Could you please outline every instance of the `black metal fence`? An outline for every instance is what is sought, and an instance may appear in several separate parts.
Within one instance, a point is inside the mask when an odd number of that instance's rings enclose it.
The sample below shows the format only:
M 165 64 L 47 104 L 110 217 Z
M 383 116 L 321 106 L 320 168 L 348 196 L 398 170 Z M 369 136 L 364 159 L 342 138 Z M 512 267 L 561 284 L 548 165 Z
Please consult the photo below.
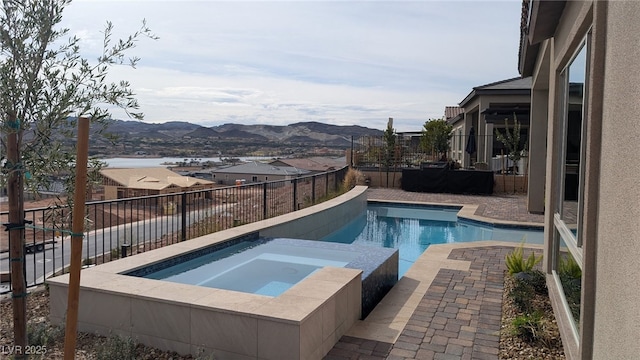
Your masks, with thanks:
M 437 154 L 435 150 L 424 150 L 420 143 L 420 134 L 397 134 L 392 148 L 382 136 L 365 136 L 352 139 L 351 164 L 357 168 L 367 168 L 396 169 L 420 167 L 423 162 L 440 161 L 442 154 Z M 507 149 L 494 135 L 475 135 L 476 150 L 469 154 L 465 150 L 470 135 L 459 132 L 453 134 L 449 143 L 450 147 L 446 154 L 446 160 L 458 162 L 462 168 L 477 164 L 483 158 L 483 169 L 503 173 L 514 166 L 510 160 L 506 159 Z M 519 164 L 515 165 L 523 171 L 525 159 Z M 465 163 L 464 158 L 468 159 Z
M 295 211 L 326 200 L 339 193 L 348 168 L 291 179 L 161 195 L 90 202 L 86 203 L 85 230 L 83 248 L 83 266 L 90 266 L 237 226 L 270 218 Z M 25 226 L 25 276 L 28 287 L 44 283 L 45 278 L 54 273 L 67 272 L 70 259 L 71 208 L 64 206 L 49 207 L 25 210 L 25 219 L 31 223 Z M 0 271 L 9 272 L 9 252 L 0 253 Z M 5 239 L 0 239 L 8 249 L 12 240 L 6 231 L 1 233 Z M 1 212 L 0 219 L 5 223 L 9 212 Z M 0 293 L 11 291 L 8 284 L 0 288 Z

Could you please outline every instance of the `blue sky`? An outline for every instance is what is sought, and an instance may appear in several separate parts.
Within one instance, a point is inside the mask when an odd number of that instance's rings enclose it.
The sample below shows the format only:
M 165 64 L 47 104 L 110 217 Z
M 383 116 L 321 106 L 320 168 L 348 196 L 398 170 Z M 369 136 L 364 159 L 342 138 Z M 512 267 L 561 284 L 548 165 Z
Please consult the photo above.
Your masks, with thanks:
M 517 58 L 521 1 L 310 1 L 75 1 L 65 11 L 62 24 L 82 39 L 82 50 L 89 59 L 97 57 L 101 42 L 101 32 L 107 20 L 114 22 L 116 36 L 122 37 L 137 30 L 143 18 L 160 40 L 142 39 L 131 53 L 142 58 L 137 68 L 117 67 L 111 71 L 112 80 L 128 79 L 137 95 L 147 122 L 186 121 L 207 126 L 229 123 L 283 125 L 303 121 L 316 121 L 339 125 L 360 125 L 384 130 L 388 118 L 393 117 L 396 131 L 420 131 L 426 119 L 442 117 L 445 105 L 456 105 L 476 86 L 517 76 Z M 123 114 L 115 112 L 113 117 L 124 118 Z

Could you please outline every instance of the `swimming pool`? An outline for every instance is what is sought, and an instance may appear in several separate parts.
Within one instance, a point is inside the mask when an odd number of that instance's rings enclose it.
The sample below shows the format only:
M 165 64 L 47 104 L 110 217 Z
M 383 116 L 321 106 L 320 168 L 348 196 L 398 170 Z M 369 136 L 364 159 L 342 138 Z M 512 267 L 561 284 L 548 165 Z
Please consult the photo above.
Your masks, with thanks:
M 359 216 L 350 223 L 331 234 L 321 239 L 323 241 L 374 246 L 398 249 L 400 258 L 399 265 L 399 277 L 403 275 L 426 249 L 433 244 L 458 243 L 485 240 L 494 240 L 514 242 L 519 242 L 526 238 L 526 243 L 543 244 L 543 229 L 501 225 L 494 225 L 466 219 L 458 218 L 457 214 L 461 207 L 444 206 L 402 205 L 370 202 L 365 213 Z
M 235 239 L 259 232 L 260 236 L 275 238 L 291 238 L 319 240 L 356 218 L 363 215 L 367 207 L 367 188 L 357 186 L 349 192 L 322 203 L 274 218 L 229 229 L 103 264 L 83 270 L 78 317 L 78 330 L 108 336 L 114 332 L 132 337 L 145 344 L 183 354 L 198 355 L 202 349 L 218 358 L 309 359 L 322 359 L 339 339 L 353 326 L 363 313 L 366 286 L 362 283 L 365 271 L 346 268 L 322 267 L 279 296 L 275 297 L 151 279 L 130 275 L 156 267 L 159 263 L 174 264 L 214 250 L 223 244 L 232 245 Z M 53 324 L 64 324 L 70 275 L 66 274 L 48 279 L 50 302 L 50 318 Z M 394 268 L 397 280 L 397 250 L 363 245 L 373 253 L 377 250 L 394 251 L 396 261 Z M 394 328 L 396 316 L 382 323 L 383 332 Z M 324 245 L 345 245 L 316 241 L 306 241 Z M 374 284 L 381 283 L 375 276 L 369 276 Z

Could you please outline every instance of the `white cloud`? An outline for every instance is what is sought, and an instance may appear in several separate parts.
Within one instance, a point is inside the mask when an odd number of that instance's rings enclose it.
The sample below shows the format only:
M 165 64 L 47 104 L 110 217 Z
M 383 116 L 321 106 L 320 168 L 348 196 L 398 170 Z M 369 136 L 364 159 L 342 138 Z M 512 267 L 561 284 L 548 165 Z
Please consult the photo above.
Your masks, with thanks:
M 113 79 L 128 79 L 134 87 L 148 122 L 182 120 L 210 125 L 228 122 L 283 124 L 301 121 L 319 121 L 336 124 L 355 124 L 384 129 L 388 117 L 395 117 L 394 125 L 398 131 L 418 131 L 427 119 L 442 116 L 445 105 L 454 105 L 466 96 L 474 86 L 516 76 L 520 2 L 514 0 L 498 2 L 472 1 L 362 2 L 242 2 L 186 1 L 80 2 L 71 4 L 64 16 L 64 24 L 86 41 L 88 57 L 97 57 L 96 39 L 100 39 L 102 26 L 110 19 L 116 27 L 116 36 L 121 37 L 136 30 L 143 17 L 159 37 L 159 41 L 141 40 L 132 53 L 143 58 L 137 70 L 114 68 Z

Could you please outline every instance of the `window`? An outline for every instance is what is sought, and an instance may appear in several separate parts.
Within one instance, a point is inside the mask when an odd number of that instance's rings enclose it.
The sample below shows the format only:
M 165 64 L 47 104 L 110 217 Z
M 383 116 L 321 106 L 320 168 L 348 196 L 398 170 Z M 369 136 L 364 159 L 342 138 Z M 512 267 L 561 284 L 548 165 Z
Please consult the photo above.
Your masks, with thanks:
M 585 41 L 567 68 L 562 72 L 560 77 L 563 84 L 561 93 L 562 99 L 562 132 L 559 137 L 561 141 L 561 161 L 557 164 L 560 176 L 559 199 L 555 211 L 558 218 L 557 225 L 563 227 L 570 239 L 565 239 L 574 243 L 580 248 L 582 243 L 579 229 L 582 222 L 584 183 L 584 160 L 585 152 L 584 135 L 586 119 L 586 102 L 585 79 L 587 71 L 587 47 Z
M 581 283 L 583 264 L 582 239 L 583 235 L 581 230 L 584 206 L 585 154 L 586 124 L 588 120 L 587 108 L 588 90 L 587 76 L 589 67 L 588 58 L 590 37 L 588 34 L 571 60 L 559 76 L 560 85 L 558 94 L 559 114 L 559 134 L 556 138 L 558 142 L 559 154 L 555 158 L 557 193 L 557 201 L 554 205 L 553 258 L 553 275 L 562 292 L 562 298 L 574 325 L 574 333 L 577 340 L 579 331 L 581 293 Z

